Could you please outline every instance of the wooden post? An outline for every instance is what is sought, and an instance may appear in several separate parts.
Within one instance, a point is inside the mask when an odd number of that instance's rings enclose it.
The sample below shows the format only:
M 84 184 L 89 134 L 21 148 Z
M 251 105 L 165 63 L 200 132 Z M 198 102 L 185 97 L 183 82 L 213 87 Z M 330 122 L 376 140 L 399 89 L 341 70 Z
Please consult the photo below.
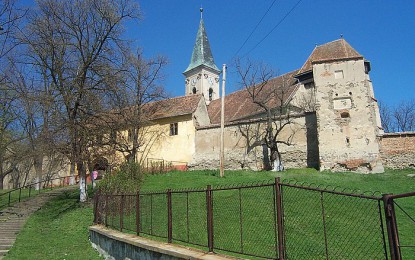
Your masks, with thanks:
M 223 64 L 223 69 L 222 84 L 221 103 L 221 120 L 220 149 L 220 176 L 223 177 L 224 175 L 224 114 L 225 106 L 224 102 L 225 96 L 226 73 L 226 64 Z

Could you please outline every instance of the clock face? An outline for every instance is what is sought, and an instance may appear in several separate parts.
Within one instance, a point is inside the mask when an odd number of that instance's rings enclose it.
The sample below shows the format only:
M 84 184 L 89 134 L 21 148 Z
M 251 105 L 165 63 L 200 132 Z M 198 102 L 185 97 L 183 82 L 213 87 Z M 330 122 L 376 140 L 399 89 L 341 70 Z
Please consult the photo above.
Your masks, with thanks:
M 209 77 L 208 80 L 209 84 L 212 85 L 213 85 L 214 81 L 212 77 Z
M 194 77 L 191 81 L 191 83 L 193 86 L 196 85 L 197 81 L 196 77 L 195 79 Z

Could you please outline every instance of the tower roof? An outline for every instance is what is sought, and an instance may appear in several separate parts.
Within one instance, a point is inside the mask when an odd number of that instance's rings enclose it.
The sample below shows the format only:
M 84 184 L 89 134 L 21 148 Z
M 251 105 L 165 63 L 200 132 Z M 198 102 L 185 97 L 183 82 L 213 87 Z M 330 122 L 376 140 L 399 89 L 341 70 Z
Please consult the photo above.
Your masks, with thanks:
M 315 48 L 309 57 L 300 70 L 298 74 L 304 73 L 312 70 L 312 64 L 314 63 L 327 62 L 339 60 L 361 59 L 364 57 L 356 51 L 351 45 L 342 38 L 337 40 L 321 45 L 315 47 Z
M 197 33 L 196 40 L 192 54 L 191 60 L 189 66 L 184 72 L 185 73 L 199 66 L 203 65 L 216 71 L 220 71 L 216 65 L 215 65 L 213 57 L 208 39 L 204 24 L 202 17 L 201 18 L 199 28 Z

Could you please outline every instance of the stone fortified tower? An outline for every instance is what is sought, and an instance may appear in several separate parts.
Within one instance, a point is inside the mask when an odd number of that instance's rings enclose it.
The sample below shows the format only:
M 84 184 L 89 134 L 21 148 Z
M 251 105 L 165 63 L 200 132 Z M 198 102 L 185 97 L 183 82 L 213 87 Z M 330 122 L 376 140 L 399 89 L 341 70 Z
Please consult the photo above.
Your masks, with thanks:
M 379 147 L 379 137 L 382 132 L 377 101 L 374 96 L 372 83 L 369 77 L 370 63 L 367 61 L 342 38 L 338 40 L 316 47 L 296 77 L 301 81 L 313 79 L 316 101 L 316 111 L 320 166 L 321 170 L 331 169 L 336 171 L 349 170 L 364 172 L 383 172 L 384 170 L 380 156 Z
M 204 10 L 200 8 L 201 16 L 200 23 L 190 63 L 187 69 L 183 73 L 185 77 L 185 95 L 202 94 L 208 105 L 211 101 L 219 98 L 219 79 L 220 71 L 215 64 L 211 51 L 210 46 L 204 24 L 202 15 Z

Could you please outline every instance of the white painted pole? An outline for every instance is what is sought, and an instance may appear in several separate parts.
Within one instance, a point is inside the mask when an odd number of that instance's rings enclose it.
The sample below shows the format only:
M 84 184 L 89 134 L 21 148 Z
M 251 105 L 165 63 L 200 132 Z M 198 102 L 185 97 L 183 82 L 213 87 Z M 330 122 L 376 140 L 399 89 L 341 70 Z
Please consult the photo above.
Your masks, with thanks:
M 222 90 L 221 95 L 222 93 L 221 100 L 221 126 L 220 145 L 220 177 L 223 177 L 224 175 L 224 111 L 225 107 L 224 103 L 225 95 L 226 73 L 226 64 L 223 64 L 223 68 L 222 85 Z

